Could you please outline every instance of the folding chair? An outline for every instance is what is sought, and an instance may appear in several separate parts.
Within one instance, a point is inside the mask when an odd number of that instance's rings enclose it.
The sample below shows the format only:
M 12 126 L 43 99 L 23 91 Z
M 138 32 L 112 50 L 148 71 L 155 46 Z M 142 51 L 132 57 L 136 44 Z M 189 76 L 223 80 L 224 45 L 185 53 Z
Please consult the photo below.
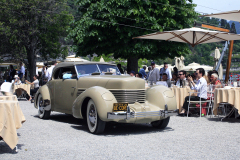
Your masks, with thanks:
M 8 82 L 4 82 L 1 86 L 1 91 L 3 92 L 12 93 L 12 83 Z
M 191 108 L 197 108 L 195 107 L 190 107 L 190 105 L 193 104 L 198 104 L 200 105 L 199 109 L 200 107 L 200 119 L 202 115 L 202 108 L 207 108 L 208 110 L 207 115 L 208 117 L 209 108 L 212 108 L 212 87 L 209 88 L 211 88 L 210 91 L 207 92 L 210 93 L 210 96 L 208 96 L 207 100 L 202 101 L 200 97 L 199 96 L 199 101 L 191 101 L 190 99 L 193 93 L 200 93 L 201 91 L 200 89 L 200 92 L 189 92 L 189 100 L 187 101 L 188 103 L 188 109 L 187 116 L 188 118 L 189 110 Z M 202 104 L 206 103 L 209 105 L 205 107 L 202 106 Z M 213 116 L 213 112 L 212 110 L 212 114 Z

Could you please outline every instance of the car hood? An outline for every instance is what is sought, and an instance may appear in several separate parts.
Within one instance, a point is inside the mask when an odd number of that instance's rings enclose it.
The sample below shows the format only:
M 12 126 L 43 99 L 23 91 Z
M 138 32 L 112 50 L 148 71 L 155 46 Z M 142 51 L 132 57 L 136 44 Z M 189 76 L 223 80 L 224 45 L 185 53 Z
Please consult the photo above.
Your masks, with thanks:
M 103 87 L 107 89 L 124 89 L 128 90 L 135 89 L 133 90 L 140 89 L 145 89 L 145 82 L 143 79 L 129 76 L 111 75 L 96 75 L 92 76 L 80 77 L 78 81 L 78 89 L 86 89 L 95 86 L 99 86 Z

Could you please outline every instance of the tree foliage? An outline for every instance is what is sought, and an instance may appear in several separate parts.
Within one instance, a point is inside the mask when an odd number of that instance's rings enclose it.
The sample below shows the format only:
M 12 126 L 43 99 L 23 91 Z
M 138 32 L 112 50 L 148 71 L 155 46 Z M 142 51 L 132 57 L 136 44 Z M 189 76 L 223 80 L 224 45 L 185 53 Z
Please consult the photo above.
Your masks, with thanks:
M 149 59 L 156 58 L 175 57 L 189 52 L 187 44 L 182 43 L 152 40 L 131 39 L 134 37 L 158 31 L 163 31 L 177 29 L 187 28 L 191 27 L 197 14 L 194 10 L 194 4 L 192 4 L 192 0 L 152 0 L 151 2 L 147 0 L 76 0 L 76 4 L 79 5 L 78 11 L 82 18 L 73 22 L 73 27 L 70 33 L 69 37 L 74 40 L 76 50 L 78 55 L 83 56 L 95 53 L 99 55 L 113 53 L 115 58 L 123 58 L 128 59 L 128 65 L 132 58 L 145 58 Z M 134 66 L 129 66 L 128 70 L 132 70 L 137 71 L 137 61 L 134 61 Z
M 18 59 L 19 61 L 23 61 L 27 58 L 27 65 L 30 72 L 30 79 L 36 72 L 36 55 L 40 55 L 41 57 L 46 58 L 50 57 L 55 58 L 61 55 L 66 55 L 69 50 L 60 43 L 60 38 L 61 38 L 67 35 L 66 29 L 69 27 L 69 23 L 73 17 L 68 11 L 68 6 L 65 2 L 65 0 L 51 1 L 53 0 L 1 0 L 0 19 L 0 35 L 1 39 L 0 48 L 0 52 L 1 56 L 6 55 L 10 55 L 14 59 Z
M 235 29 L 235 24 L 234 21 L 231 25 L 231 32 L 237 34 L 236 27 Z

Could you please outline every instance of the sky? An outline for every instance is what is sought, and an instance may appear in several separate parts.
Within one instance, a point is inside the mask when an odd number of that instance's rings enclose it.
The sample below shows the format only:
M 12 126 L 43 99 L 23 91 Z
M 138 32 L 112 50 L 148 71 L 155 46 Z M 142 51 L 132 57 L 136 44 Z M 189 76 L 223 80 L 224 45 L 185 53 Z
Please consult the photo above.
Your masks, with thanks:
M 195 9 L 195 11 L 202 12 L 204 12 L 200 14 L 207 13 L 209 14 L 214 13 L 218 13 L 228 11 L 236 10 L 240 10 L 240 0 L 193 0 L 193 3 L 198 5 Z

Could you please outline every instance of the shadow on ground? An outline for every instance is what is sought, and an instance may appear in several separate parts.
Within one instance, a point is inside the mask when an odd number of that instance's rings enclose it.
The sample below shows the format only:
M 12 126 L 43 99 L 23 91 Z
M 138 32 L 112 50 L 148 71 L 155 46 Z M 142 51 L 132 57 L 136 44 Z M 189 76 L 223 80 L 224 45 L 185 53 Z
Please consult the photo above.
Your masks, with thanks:
M 229 123 L 240 123 L 240 119 L 234 118 L 229 118 L 220 117 L 218 118 L 206 118 L 210 121 L 212 121 L 226 123 L 226 122 Z M 222 121 L 220 120 L 223 118 L 224 118 Z
M 60 114 L 51 114 L 49 119 L 45 119 L 49 121 L 49 120 L 65 123 L 74 124 L 78 124 L 82 125 L 84 122 L 84 120 L 80 119 L 74 118 L 72 115 L 59 113 Z M 38 115 L 33 115 L 33 117 L 38 118 L 39 118 Z M 43 118 L 42 120 L 44 120 Z
M 174 131 L 174 129 L 167 127 L 164 129 L 160 129 L 154 128 L 149 124 L 130 124 L 112 123 L 107 123 L 105 130 L 103 134 L 100 135 L 103 136 L 115 136 L 120 135 L 139 134 L 145 134 L 159 132 L 163 132 Z M 48 120 L 56 121 L 59 122 L 72 124 L 72 126 L 71 127 L 77 130 L 86 131 L 84 132 L 89 132 L 88 129 L 87 125 L 85 120 L 75 118 L 71 115 L 59 113 L 59 114 L 52 114 Z M 34 117 L 38 118 L 38 116 L 36 114 Z
M 15 148 L 12 150 L 4 141 L 0 141 L 0 154 L 6 154 L 7 153 L 12 154 L 16 154 L 19 152 L 16 152 L 16 148 Z M 24 146 L 24 144 L 17 144 L 18 149 L 19 150 L 17 151 L 22 150 L 22 146 Z
M 166 132 L 173 131 L 175 130 L 169 127 L 164 128 L 166 129 L 157 129 L 152 127 L 151 125 L 147 124 L 124 124 L 108 123 L 106 126 L 104 133 L 103 133 L 98 136 L 116 136 L 131 135 L 142 134 L 146 134 L 160 132 Z M 82 124 L 84 125 L 72 125 L 71 127 L 75 129 L 84 131 L 89 132 L 87 126 L 87 124 Z

